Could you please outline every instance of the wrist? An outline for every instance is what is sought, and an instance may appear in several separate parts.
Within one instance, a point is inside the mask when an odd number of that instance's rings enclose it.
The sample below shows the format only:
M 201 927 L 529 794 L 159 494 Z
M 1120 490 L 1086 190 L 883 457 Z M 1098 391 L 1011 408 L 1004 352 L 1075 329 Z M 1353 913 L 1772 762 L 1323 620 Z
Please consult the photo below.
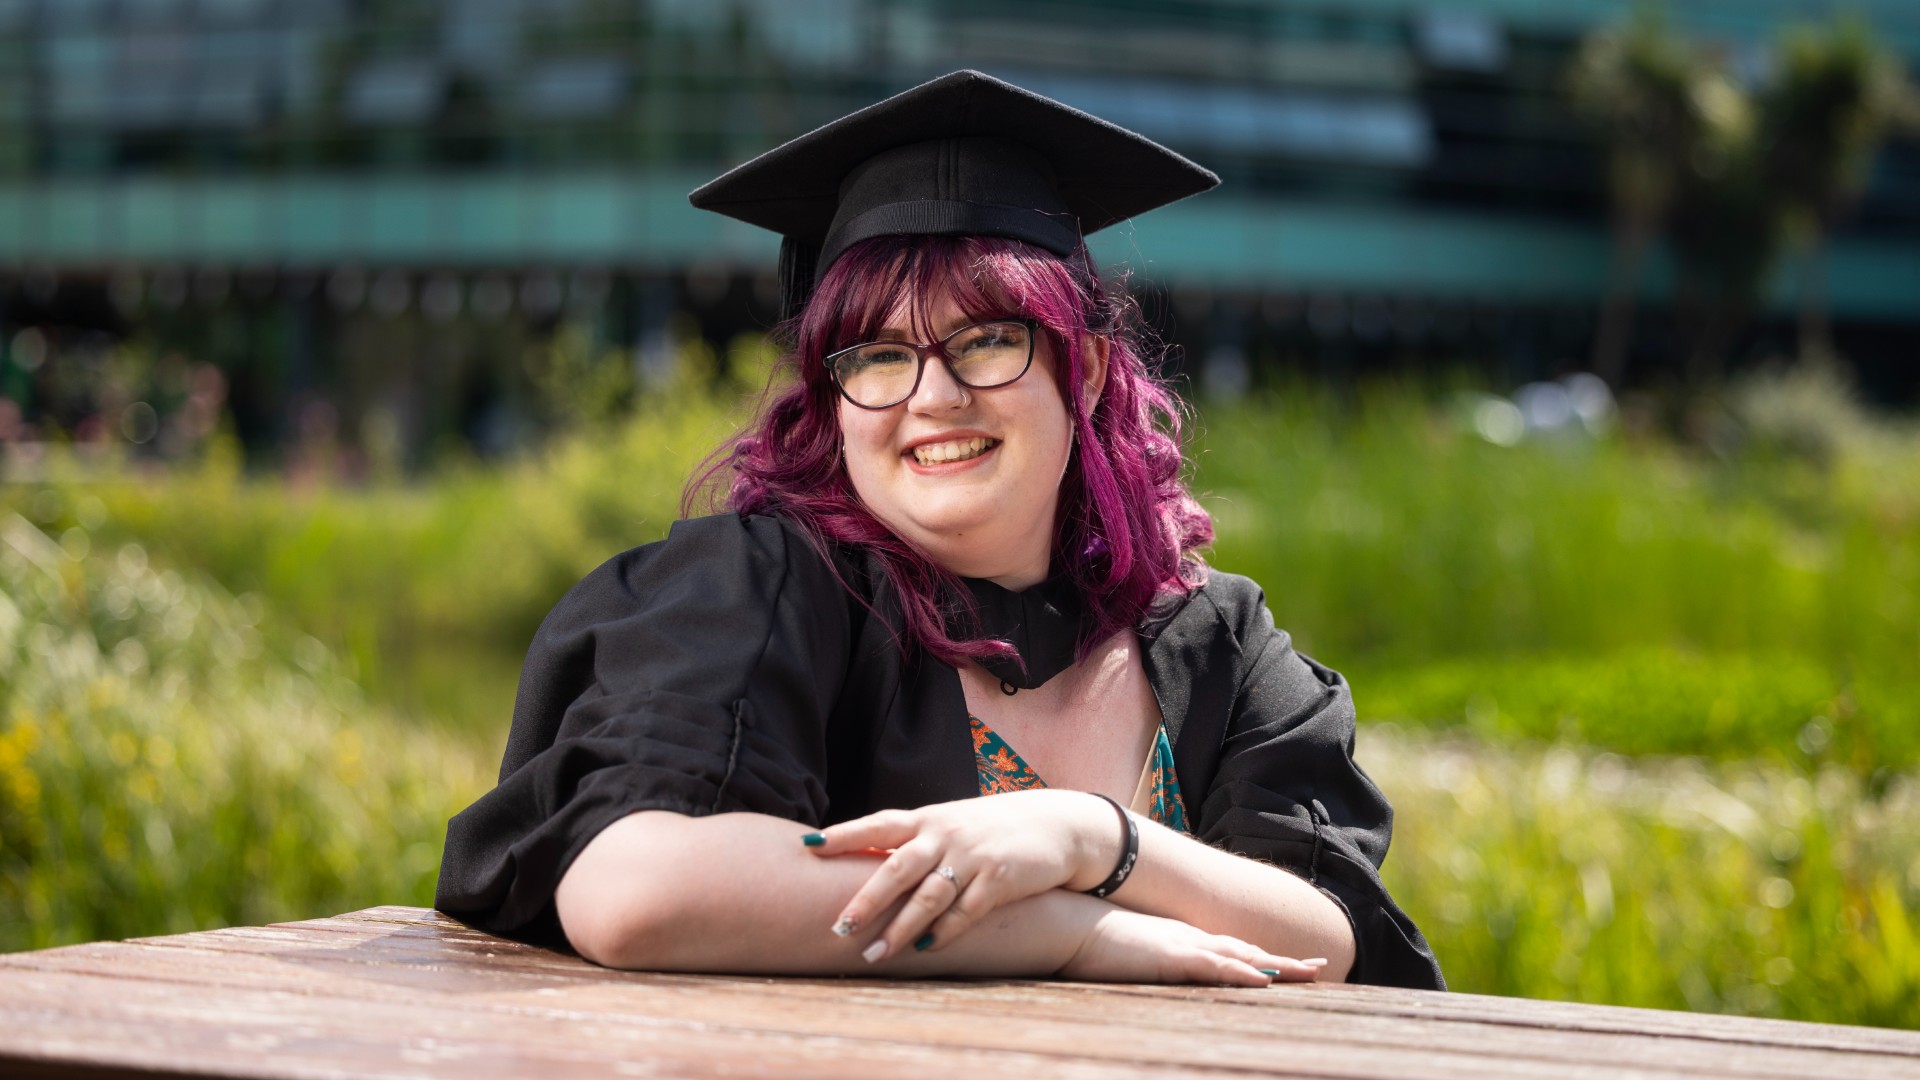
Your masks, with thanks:
M 1064 887 L 1072 891 L 1086 894 L 1108 880 L 1126 851 L 1128 832 L 1125 821 L 1115 814 L 1116 804 L 1104 797 L 1093 793 L 1076 792 L 1079 809 L 1076 818 L 1077 856 L 1074 862 L 1074 871 Z
M 1111 903 L 1074 892 L 1055 890 L 1032 899 L 1046 905 L 1049 920 L 1056 928 L 1055 940 L 1062 948 L 1053 956 L 1058 962 L 1051 972 L 1054 977 L 1064 977 L 1092 948 L 1103 920 L 1118 910 Z

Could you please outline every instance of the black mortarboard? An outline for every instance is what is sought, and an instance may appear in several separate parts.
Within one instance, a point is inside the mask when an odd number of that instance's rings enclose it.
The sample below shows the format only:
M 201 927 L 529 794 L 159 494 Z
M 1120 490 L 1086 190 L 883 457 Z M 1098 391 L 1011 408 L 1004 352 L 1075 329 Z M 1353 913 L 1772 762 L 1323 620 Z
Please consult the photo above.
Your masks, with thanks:
M 784 237 L 780 262 L 784 317 L 799 311 L 819 275 L 851 244 L 882 235 L 994 235 L 1024 240 L 1066 258 L 1076 252 L 1083 235 L 1218 185 L 1217 175 L 1136 133 L 977 71 L 965 70 L 940 77 L 822 126 L 727 172 L 690 194 L 691 204 L 775 231 Z

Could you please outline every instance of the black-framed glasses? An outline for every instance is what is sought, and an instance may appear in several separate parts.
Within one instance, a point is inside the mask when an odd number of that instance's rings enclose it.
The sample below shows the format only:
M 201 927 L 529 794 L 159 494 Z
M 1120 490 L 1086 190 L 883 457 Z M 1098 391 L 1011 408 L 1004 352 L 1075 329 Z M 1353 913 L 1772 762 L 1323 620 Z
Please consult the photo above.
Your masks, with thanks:
M 997 320 L 963 326 L 930 345 L 898 341 L 875 341 L 836 351 L 825 359 L 831 376 L 844 398 L 856 406 L 872 410 L 888 408 L 910 399 L 917 390 L 929 354 L 938 353 L 957 382 L 971 389 L 991 389 L 1009 384 L 1024 376 L 1032 361 L 1037 324 L 1030 320 Z

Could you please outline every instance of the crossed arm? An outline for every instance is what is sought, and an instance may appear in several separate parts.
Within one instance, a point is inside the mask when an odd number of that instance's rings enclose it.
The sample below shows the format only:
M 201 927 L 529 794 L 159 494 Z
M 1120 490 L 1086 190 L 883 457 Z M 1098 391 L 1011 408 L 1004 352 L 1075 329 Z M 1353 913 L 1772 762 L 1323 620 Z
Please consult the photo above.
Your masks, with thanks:
M 996 975 L 1263 985 L 1273 979 L 1344 979 L 1353 961 L 1354 943 L 1347 919 L 1335 903 L 1292 873 L 1209 847 L 1150 822 L 1140 821 L 1140 859 L 1131 877 L 1106 901 L 1080 893 L 1108 876 L 1122 849 L 1121 826 L 1108 803 L 1082 792 L 1052 790 L 1018 792 L 878 814 L 828 828 L 818 846 L 802 846 L 804 827 L 780 818 L 742 812 L 695 818 L 665 811 L 636 812 L 603 830 L 577 857 L 555 892 L 560 919 L 572 945 L 591 960 L 614 967 L 776 974 Z M 942 865 L 956 868 L 951 883 L 936 873 Z

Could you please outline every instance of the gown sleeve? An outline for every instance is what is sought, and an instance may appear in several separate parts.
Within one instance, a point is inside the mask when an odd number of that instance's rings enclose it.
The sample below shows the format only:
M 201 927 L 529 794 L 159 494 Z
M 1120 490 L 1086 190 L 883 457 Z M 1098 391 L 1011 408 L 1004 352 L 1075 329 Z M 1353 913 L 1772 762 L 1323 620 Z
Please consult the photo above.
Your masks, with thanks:
M 848 593 L 830 565 L 778 518 L 721 516 L 677 522 L 666 540 L 618 555 L 577 584 L 548 615 L 528 649 L 498 786 L 450 821 L 436 897 L 438 909 L 489 931 L 542 941 L 560 938 L 553 893 L 573 859 L 604 827 L 635 811 L 659 809 L 695 816 L 735 811 L 759 812 L 818 826 L 825 815 L 825 722 L 844 679 L 849 647 Z
M 1275 627 L 1261 591 L 1243 578 L 1237 580 L 1242 596 L 1221 608 L 1240 645 L 1243 661 L 1219 764 L 1201 811 L 1197 836 L 1209 844 L 1293 870 L 1329 894 L 1344 908 L 1353 925 L 1357 953 L 1349 981 L 1430 989 L 1445 989 L 1439 966 L 1421 932 L 1389 895 L 1379 875 L 1392 835 L 1392 807 L 1353 758 L 1356 717 L 1349 686 L 1339 674 L 1295 652 L 1287 633 Z

